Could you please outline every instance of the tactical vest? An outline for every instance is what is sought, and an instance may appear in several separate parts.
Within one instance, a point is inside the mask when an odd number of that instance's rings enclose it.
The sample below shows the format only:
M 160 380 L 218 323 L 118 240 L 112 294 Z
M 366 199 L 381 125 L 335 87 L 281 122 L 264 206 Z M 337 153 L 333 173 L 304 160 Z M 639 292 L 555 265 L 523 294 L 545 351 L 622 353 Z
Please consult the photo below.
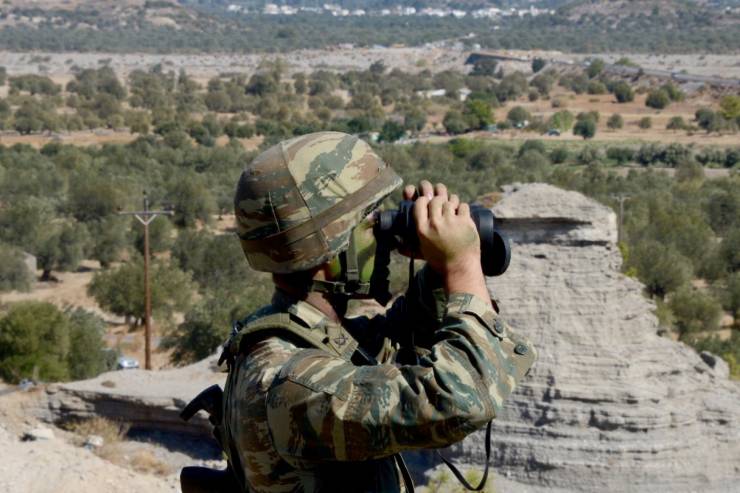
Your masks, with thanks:
M 243 473 L 243 468 L 233 442 L 229 428 L 229 418 L 226 414 L 226 403 L 234 384 L 231 369 L 238 355 L 248 350 L 253 344 L 268 337 L 275 336 L 295 342 L 300 346 L 306 346 L 328 352 L 354 364 L 363 365 L 377 364 L 375 358 L 367 354 L 345 328 L 338 324 L 319 324 L 314 327 L 309 327 L 291 313 L 279 312 L 236 324 L 219 360 L 219 365 L 226 360 L 229 370 L 220 411 L 223 418 L 214 431 L 229 462 L 229 466 L 241 487 L 241 491 L 246 491 L 246 480 Z M 400 473 L 407 492 L 414 492 L 414 486 L 409 472 L 400 454 L 396 454 L 390 458 L 356 463 L 342 464 L 343 474 L 337 474 L 336 464 L 327 465 L 326 474 L 316 473 L 331 481 L 331 484 L 324 484 L 324 491 L 348 491 L 348 486 L 363 476 L 378 481 L 389 476 L 396 477 L 394 463 Z M 390 485 L 378 484 L 376 491 L 386 491 Z

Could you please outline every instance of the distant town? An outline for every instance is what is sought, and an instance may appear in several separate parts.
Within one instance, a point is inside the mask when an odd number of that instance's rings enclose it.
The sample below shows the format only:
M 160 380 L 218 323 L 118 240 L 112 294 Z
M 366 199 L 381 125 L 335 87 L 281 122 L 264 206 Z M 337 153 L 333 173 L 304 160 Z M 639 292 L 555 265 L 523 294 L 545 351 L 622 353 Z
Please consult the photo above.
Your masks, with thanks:
M 295 15 L 301 13 L 328 14 L 337 17 L 360 16 L 416 16 L 464 18 L 464 17 L 497 19 L 495 18 L 549 15 L 555 14 L 555 10 L 538 8 L 534 6 L 524 9 L 503 9 L 492 7 L 477 9 L 468 11 L 460 9 L 446 8 L 426 8 L 418 9 L 414 7 L 401 5 L 377 10 L 355 9 L 350 10 L 334 4 L 325 4 L 321 7 L 311 7 L 280 5 L 268 3 L 261 9 L 250 9 L 243 5 L 231 4 L 226 8 L 228 12 L 248 15 L 252 14 L 275 15 Z

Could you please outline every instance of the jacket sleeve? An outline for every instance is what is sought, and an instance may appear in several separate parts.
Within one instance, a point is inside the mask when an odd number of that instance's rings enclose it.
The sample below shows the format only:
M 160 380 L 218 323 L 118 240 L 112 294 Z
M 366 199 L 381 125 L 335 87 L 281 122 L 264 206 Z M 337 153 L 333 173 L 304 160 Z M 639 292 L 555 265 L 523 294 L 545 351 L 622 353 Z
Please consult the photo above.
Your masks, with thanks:
M 295 464 L 326 460 L 355 461 L 384 457 L 403 450 L 446 446 L 460 440 L 492 419 L 500 412 L 503 402 L 537 359 L 534 349 L 527 341 L 514 337 L 502 319 L 482 300 L 467 294 L 453 294 L 446 305 L 446 313 L 438 330 L 434 332 L 434 342 L 416 365 L 355 366 L 326 352 L 313 349 L 303 349 L 290 358 L 273 383 L 267 395 L 267 415 L 275 447 L 284 459 Z

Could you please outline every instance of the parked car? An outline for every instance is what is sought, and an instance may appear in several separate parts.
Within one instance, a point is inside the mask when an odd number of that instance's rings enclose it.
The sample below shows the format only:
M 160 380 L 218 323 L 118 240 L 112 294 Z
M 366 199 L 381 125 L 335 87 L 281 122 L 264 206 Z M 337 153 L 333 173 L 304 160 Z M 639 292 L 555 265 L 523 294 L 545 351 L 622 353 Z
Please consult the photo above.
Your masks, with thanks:
M 134 358 L 126 357 L 118 357 L 117 364 L 117 369 L 120 370 L 136 369 L 140 368 L 138 360 Z
M 559 137 L 561 134 L 559 130 L 557 129 L 549 129 L 546 133 L 547 136 L 552 136 Z

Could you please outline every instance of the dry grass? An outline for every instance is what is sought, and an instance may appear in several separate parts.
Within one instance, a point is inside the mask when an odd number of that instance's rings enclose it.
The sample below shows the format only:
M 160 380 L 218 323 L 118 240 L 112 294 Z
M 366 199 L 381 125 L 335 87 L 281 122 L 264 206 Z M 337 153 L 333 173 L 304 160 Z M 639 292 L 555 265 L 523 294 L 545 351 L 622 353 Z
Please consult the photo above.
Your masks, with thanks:
M 132 457 L 129 463 L 132 468 L 136 471 L 151 474 L 162 476 L 166 476 L 174 472 L 172 467 L 163 461 L 159 459 L 149 450 L 140 450 Z
M 101 450 L 121 442 L 129 431 L 130 426 L 126 423 L 114 421 L 101 417 L 95 417 L 90 419 L 72 423 L 67 426 L 68 430 L 80 436 L 83 444 L 89 435 L 97 435 L 103 438 L 104 444 Z

